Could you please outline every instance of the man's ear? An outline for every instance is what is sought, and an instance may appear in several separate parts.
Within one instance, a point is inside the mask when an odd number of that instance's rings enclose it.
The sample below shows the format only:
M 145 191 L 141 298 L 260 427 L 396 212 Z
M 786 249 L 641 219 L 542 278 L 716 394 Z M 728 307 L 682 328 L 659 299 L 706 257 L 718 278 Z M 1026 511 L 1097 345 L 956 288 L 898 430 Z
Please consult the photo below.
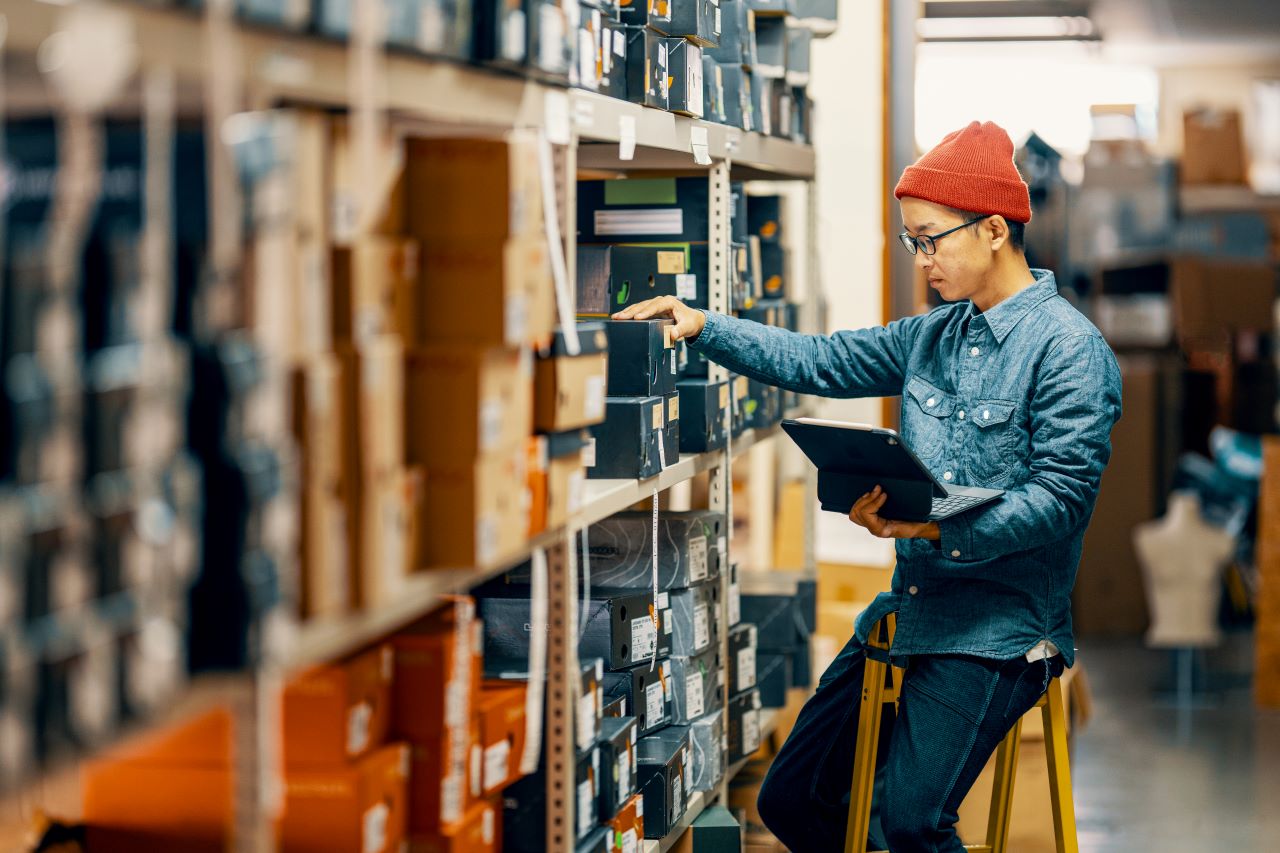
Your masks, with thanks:
M 1000 215 L 994 215 L 987 218 L 981 225 L 984 234 L 988 239 L 990 247 L 993 252 L 999 251 L 1009 240 L 1009 228 L 1006 220 Z

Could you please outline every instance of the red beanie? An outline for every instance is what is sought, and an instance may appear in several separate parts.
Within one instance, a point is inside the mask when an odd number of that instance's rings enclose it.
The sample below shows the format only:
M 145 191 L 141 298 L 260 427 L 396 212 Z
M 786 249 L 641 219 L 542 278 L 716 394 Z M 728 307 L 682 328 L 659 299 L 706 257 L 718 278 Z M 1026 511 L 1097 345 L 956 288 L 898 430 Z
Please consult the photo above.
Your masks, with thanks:
M 1028 223 L 1032 216 L 1028 189 L 1013 161 L 1014 146 L 1006 131 L 994 123 L 973 121 L 967 127 L 951 133 L 913 165 L 906 168 L 895 189 L 895 199 L 909 196 L 961 210 L 988 215 L 1000 215 L 1011 221 Z

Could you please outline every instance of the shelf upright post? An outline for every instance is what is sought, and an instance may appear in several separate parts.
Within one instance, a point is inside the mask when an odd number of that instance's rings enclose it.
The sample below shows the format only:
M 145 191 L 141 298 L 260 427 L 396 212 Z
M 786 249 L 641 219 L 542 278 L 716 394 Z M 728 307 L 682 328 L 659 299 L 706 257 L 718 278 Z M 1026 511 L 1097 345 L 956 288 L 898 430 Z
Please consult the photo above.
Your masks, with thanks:
M 709 269 L 708 303 L 712 311 L 728 315 L 730 308 L 730 276 L 731 248 L 730 244 L 731 168 L 728 159 L 713 163 L 708 175 L 709 211 L 708 255 Z M 718 462 L 710 471 L 708 508 L 725 514 L 725 533 L 718 545 L 721 563 L 719 581 L 720 661 L 727 666 L 728 654 L 729 544 L 732 525 L 732 487 L 731 416 L 728 407 L 722 415 L 726 437 L 726 447 L 718 453 Z M 713 363 L 709 365 L 709 378 L 713 381 L 727 382 L 728 372 L 724 366 Z M 721 685 L 723 713 L 727 714 L 729 691 L 728 678 Z M 719 791 L 721 802 L 727 802 L 727 780 L 722 780 Z
M 581 683 L 577 649 L 577 576 L 575 531 L 572 519 L 558 544 L 547 552 L 549 634 L 547 652 L 544 741 L 546 776 L 546 850 L 550 853 L 573 853 L 576 835 L 576 721 Z M 577 136 L 575 131 L 567 145 L 552 145 L 556 201 L 570 301 L 576 292 L 576 170 Z M 568 314 L 572 317 L 576 309 L 572 306 Z
M 826 329 L 820 327 L 820 301 L 823 293 L 820 257 L 818 182 L 812 177 L 805 181 L 806 213 L 806 246 L 808 278 L 805 289 L 804 302 L 800 308 L 800 332 L 807 334 L 826 334 Z M 816 534 L 816 517 L 815 496 L 817 492 L 817 468 L 807 462 L 803 466 L 804 499 L 803 506 L 803 563 L 805 576 L 816 579 L 817 574 L 815 542 Z

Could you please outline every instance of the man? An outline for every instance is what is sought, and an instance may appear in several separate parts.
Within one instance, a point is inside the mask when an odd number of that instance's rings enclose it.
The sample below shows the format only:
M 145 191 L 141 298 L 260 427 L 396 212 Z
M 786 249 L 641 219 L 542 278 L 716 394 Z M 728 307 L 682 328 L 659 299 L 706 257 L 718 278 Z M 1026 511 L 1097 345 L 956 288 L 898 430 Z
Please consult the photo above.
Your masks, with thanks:
M 895 191 L 906 231 L 898 238 L 946 304 L 927 314 L 900 319 L 882 327 L 810 337 L 690 308 L 667 296 L 615 314 L 620 319 L 672 316 L 688 345 L 733 371 L 801 393 L 839 397 L 902 396 L 901 423 L 905 441 L 937 477 L 949 483 L 1004 488 L 1002 499 L 940 522 L 911 523 L 879 516 L 887 496 L 878 488 L 856 501 L 849 518 L 877 536 L 896 539 L 897 563 L 890 592 L 882 594 L 856 620 L 853 637 L 823 676 L 764 781 L 758 804 L 764 822 L 791 851 L 832 853 L 843 848 L 866 639 L 877 619 L 897 611 L 894 663 L 907 665 L 898 717 L 880 745 L 884 787 L 878 814 L 892 853 L 962 850 L 955 828 L 959 805 L 1005 734 L 1074 658 L 1069 599 L 1083 539 L 1110 450 L 1110 432 L 1120 413 L 1120 375 L 1113 355 L 1095 327 L 1058 294 L 1052 272 L 1029 269 L 1023 253 L 1024 227 L 1031 217 L 1028 191 L 1012 160 L 1013 146 L 1006 132 L 995 124 L 974 122 L 944 140 L 903 173 Z

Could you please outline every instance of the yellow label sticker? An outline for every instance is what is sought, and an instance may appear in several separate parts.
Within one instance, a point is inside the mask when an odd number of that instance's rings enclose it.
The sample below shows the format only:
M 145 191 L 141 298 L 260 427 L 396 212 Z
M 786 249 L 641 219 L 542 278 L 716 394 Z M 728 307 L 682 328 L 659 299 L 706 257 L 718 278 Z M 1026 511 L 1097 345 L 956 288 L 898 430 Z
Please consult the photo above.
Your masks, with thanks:
M 685 260 L 685 253 L 682 251 L 657 251 L 658 274 L 684 274 L 686 271 Z
M 735 380 L 735 393 L 738 399 L 743 399 L 748 395 L 749 386 L 747 377 L 737 377 Z
M 679 420 L 679 401 L 678 397 L 671 397 L 669 400 L 667 418 L 668 423 Z
M 729 387 L 727 384 L 721 386 L 719 390 L 719 406 L 722 408 L 727 407 L 729 402 Z
M 653 406 L 652 411 L 652 428 L 654 431 L 663 429 L 663 415 L 661 402 Z

